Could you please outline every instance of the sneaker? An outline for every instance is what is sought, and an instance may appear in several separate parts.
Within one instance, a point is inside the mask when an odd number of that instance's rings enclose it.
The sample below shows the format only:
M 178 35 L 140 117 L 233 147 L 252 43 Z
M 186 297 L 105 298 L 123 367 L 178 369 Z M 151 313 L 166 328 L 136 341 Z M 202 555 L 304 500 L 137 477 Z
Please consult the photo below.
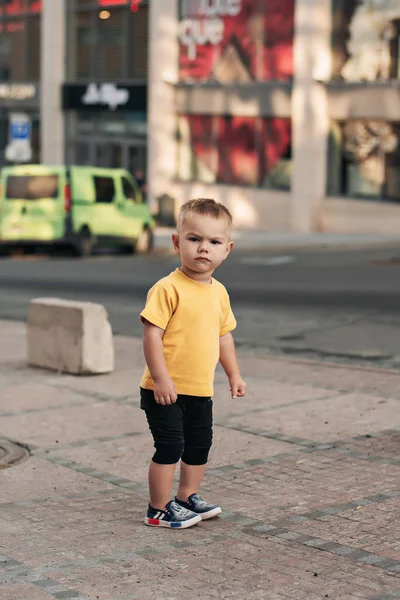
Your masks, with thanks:
M 188 501 L 182 501 L 175 498 L 175 502 L 179 504 L 182 507 L 195 513 L 200 516 L 202 520 L 210 519 L 220 514 L 222 510 L 220 506 L 208 503 L 196 494 L 189 495 Z
M 146 517 L 145 518 L 145 524 L 149 526 L 158 527 L 181 528 L 187 528 L 192 526 L 201 521 L 201 516 L 187 509 L 176 502 L 171 500 L 162 511 L 155 509 L 149 504 Z

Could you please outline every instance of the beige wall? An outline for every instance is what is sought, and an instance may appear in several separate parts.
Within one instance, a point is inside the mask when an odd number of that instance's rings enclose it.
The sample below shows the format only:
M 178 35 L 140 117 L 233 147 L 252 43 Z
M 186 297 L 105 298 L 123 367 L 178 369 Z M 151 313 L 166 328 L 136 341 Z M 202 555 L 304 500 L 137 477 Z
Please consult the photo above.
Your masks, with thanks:
M 340 198 L 326 198 L 328 121 L 335 119 L 372 117 L 400 121 L 399 91 L 390 85 L 371 86 L 366 94 L 356 86 L 345 91 L 343 86 L 328 83 L 331 75 L 331 56 L 332 0 L 298 0 L 296 5 L 294 58 L 295 62 L 295 77 L 292 87 L 280 84 L 246 84 L 240 87 L 192 86 L 178 85 L 177 0 L 150 3 L 150 20 L 149 124 L 148 178 L 153 211 L 157 208 L 156 198 L 165 192 L 176 198 L 175 214 L 182 202 L 190 198 L 202 196 L 212 197 L 226 204 L 233 213 L 237 227 L 264 229 L 272 231 L 323 231 L 337 233 L 378 233 L 397 234 L 400 228 L 400 206 Z M 205 111 L 209 114 L 229 114 L 247 116 L 269 115 L 292 116 L 293 130 L 293 177 L 291 193 L 224 185 L 181 182 L 176 181 L 177 165 L 176 112 L 200 114 Z
M 183 202 L 192 198 L 202 197 L 213 198 L 227 206 L 232 213 L 236 228 L 265 229 L 272 231 L 290 231 L 290 193 L 225 185 L 211 184 L 173 182 L 169 188 L 169 193 L 177 199 L 176 216 L 180 206 Z
M 328 232 L 339 233 L 356 233 L 365 234 L 400 235 L 400 206 L 388 203 L 354 200 L 342 198 L 327 198 L 324 203 L 323 222 L 323 230 Z

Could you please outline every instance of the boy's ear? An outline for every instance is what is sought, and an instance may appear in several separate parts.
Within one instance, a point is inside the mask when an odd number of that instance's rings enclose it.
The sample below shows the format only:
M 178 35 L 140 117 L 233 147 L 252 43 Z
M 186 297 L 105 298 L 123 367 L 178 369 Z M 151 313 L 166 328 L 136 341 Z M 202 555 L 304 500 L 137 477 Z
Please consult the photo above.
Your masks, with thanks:
M 231 241 L 227 246 L 225 257 L 225 259 L 227 258 L 231 251 L 234 245 L 234 242 Z
M 172 236 L 172 240 L 173 246 L 176 251 L 179 251 L 179 235 L 177 234 L 173 234 Z

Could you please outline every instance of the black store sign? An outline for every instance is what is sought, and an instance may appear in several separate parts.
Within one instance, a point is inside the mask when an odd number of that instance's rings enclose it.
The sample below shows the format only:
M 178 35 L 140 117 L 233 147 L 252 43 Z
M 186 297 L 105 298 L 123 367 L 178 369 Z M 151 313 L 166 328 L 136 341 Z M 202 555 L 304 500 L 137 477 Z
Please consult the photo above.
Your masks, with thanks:
M 64 84 L 62 87 L 62 104 L 63 110 L 100 110 L 119 111 L 123 110 L 134 111 L 147 111 L 147 85 L 129 85 L 105 82 L 97 83 L 93 82 L 88 84 Z

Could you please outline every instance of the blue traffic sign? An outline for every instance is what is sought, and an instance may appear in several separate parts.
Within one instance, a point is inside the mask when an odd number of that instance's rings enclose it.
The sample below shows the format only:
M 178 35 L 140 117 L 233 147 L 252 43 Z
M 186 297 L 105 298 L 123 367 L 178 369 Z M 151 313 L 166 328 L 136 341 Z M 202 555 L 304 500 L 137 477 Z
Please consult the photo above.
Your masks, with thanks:
M 31 127 L 29 122 L 15 122 L 10 125 L 10 141 L 19 140 L 30 140 L 30 131 Z

